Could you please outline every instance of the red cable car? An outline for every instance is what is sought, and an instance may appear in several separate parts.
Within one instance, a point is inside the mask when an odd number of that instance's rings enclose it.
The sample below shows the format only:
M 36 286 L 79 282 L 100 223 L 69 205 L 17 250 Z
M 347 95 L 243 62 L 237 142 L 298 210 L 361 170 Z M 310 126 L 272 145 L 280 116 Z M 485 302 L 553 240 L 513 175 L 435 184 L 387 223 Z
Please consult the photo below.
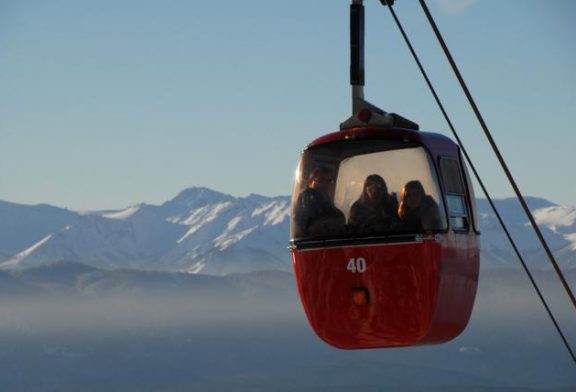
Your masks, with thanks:
M 454 338 L 465 328 L 470 316 L 476 292 L 479 268 L 479 244 L 475 221 L 476 214 L 472 189 L 456 143 L 440 135 L 399 128 L 362 127 L 349 129 L 324 136 L 311 143 L 303 153 L 297 172 L 293 198 L 291 243 L 294 265 L 300 296 L 310 323 L 318 335 L 328 343 L 341 348 L 388 347 L 440 343 Z M 375 176 L 384 179 L 387 199 L 396 198 L 400 210 L 411 196 L 409 184 L 419 183 L 424 191 L 421 202 L 428 200 L 434 212 L 424 212 L 419 225 L 390 214 L 388 223 L 351 224 L 353 207 L 366 192 L 367 179 Z M 320 213 L 306 211 L 307 206 L 324 212 Z M 316 189 L 319 196 L 305 196 Z M 326 208 L 323 197 L 327 197 Z
M 384 112 L 363 99 L 363 76 L 362 61 L 354 61 L 354 48 L 358 49 L 356 56 L 363 55 L 363 7 L 355 0 L 352 6 L 352 42 L 353 116 L 340 126 L 342 130 L 316 139 L 303 151 L 297 171 L 292 201 L 291 248 L 300 298 L 311 326 L 320 338 L 334 346 L 347 349 L 389 347 L 442 343 L 452 339 L 463 331 L 470 317 L 477 287 L 479 268 L 479 239 L 473 190 L 458 146 L 442 135 L 418 131 L 418 125 L 397 115 Z

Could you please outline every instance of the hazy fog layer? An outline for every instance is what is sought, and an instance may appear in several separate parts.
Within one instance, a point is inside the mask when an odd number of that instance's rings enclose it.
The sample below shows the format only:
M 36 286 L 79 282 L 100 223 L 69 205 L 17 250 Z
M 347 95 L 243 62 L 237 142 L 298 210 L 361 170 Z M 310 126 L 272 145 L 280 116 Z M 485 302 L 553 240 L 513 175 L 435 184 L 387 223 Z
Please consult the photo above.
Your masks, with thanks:
M 298 301 L 292 275 L 287 273 L 258 273 L 220 278 L 199 284 L 195 279 L 174 283 L 175 275 L 135 274 L 119 278 L 111 272 L 100 282 L 77 276 L 73 279 L 19 278 L 41 291 L 4 295 L 0 303 L 0 375 L 3 391 L 342 391 L 358 390 L 369 391 L 393 390 L 436 391 L 456 390 L 501 391 L 526 390 L 567 391 L 576 389 L 576 369 L 523 274 L 519 271 L 484 271 L 474 312 L 468 329 L 457 339 L 445 345 L 398 349 L 346 351 L 329 347 L 317 338 L 308 326 Z M 537 273 L 539 279 L 572 344 L 576 345 L 576 319 L 551 273 Z

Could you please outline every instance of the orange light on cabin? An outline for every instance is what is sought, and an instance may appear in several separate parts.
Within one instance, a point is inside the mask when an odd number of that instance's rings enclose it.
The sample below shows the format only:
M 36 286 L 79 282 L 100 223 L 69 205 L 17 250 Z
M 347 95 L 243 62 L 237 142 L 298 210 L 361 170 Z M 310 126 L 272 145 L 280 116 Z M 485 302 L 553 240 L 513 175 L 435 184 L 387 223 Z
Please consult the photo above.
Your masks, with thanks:
M 351 297 L 352 297 L 352 301 L 355 305 L 359 305 L 360 306 L 369 304 L 369 293 L 366 287 L 353 287 Z

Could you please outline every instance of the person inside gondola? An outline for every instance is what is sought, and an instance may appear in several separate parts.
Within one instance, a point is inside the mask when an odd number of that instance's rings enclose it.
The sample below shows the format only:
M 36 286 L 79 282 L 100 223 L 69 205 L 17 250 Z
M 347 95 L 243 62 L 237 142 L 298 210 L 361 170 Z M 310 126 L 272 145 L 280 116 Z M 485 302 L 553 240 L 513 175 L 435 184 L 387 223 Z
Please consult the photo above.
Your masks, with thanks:
M 297 200 L 294 211 L 295 233 L 296 237 L 315 237 L 330 236 L 341 234 L 345 231 L 345 219 L 344 215 L 333 203 L 330 192 L 333 181 L 330 170 L 322 167 L 317 167 L 312 170 L 308 177 L 306 189 L 301 192 Z
M 372 174 L 367 177 L 364 183 L 362 194 L 356 202 L 351 207 L 348 221 L 351 231 L 356 234 L 370 235 L 375 234 L 382 234 L 390 231 L 393 224 L 397 223 L 399 220 L 397 213 L 398 209 L 398 203 L 394 194 L 389 194 L 385 180 L 380 176 L 376 174 Z
M 405 184 L 401 193 L 401 198 L 398 210 L 398 214 L 401 221 L 401 230 L 407 232 L 424 232 L 441 228 L 441 224 L 440 211 L 437 203 L 431 196 L 426 194 L 421 182 L 416 180 L 412 180 Z

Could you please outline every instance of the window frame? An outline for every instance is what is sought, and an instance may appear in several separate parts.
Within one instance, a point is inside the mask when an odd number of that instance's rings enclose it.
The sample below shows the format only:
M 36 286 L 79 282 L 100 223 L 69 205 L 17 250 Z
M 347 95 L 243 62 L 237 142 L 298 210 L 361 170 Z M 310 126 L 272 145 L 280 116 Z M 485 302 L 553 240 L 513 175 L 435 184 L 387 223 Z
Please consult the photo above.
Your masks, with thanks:
M 438 157 L 438 169 L 441 177 L 446 210 L 449 228 L 458 233 L 469 233 L 471 228 L 476 231 L 475 223 L 473 221 L 474 216 L 470 204 L 470 195 L 468 178 L 463 171 L 460 157 L 442 155 Z M 459 198 L 454 200 L 460 200 L 464 209 L 463 213 L 452 209 L 453 203 L 450 202 L 450 197 Z M 448 189 L 448 185 L 456 178 L 458 179 L 458 190 Z M 465 225 L 460 227 L 453 224 L 453 219 L 464 218 Z M 454 163 L 450 169 L 451 172 L 455 168 L 457 172 L 448 173 L 448 169 L 443 163 L 445 162 L 452 162 Z
M 442 221 L 442 227 L 429 232 L 433 234 L 443 234 L 449 231 L 450 225 L 441 174 L 428 147 L 422 143 L 393 140 L 342 140 L 311 147 L 303 151 L 297 168 L 292 196 L 292 215 L 294 214 L 295 201 L 297 197 L 306 187 L 306 176 L 314 166 L 330 167 L 335 180 L 331 190 L 333 201 L 342 162 L 351 157 L 378 152 L 395 151 L 416 148 L 421 148 L 425 154 L 428 165 L 429 175 L 435 186 L 435 200 L 438 206 Z M 365 236 L 355 236 L 350 233 L 337 237 L 330 237 L 322 238 L 314 237 L 306 238 L 294 236 L 294 217 L 292 217 L 290 233 L 290 244 L 299 248 L 326 246 L 342 246 L 366 243 L 378 243 L 397 242 L 397 237 L 407 239 L 415 240 L 426 232 L 412 234 L 397 232 L 388 233 L 371 237 Z M 347 216 L 347 212 L 341 211 Z

